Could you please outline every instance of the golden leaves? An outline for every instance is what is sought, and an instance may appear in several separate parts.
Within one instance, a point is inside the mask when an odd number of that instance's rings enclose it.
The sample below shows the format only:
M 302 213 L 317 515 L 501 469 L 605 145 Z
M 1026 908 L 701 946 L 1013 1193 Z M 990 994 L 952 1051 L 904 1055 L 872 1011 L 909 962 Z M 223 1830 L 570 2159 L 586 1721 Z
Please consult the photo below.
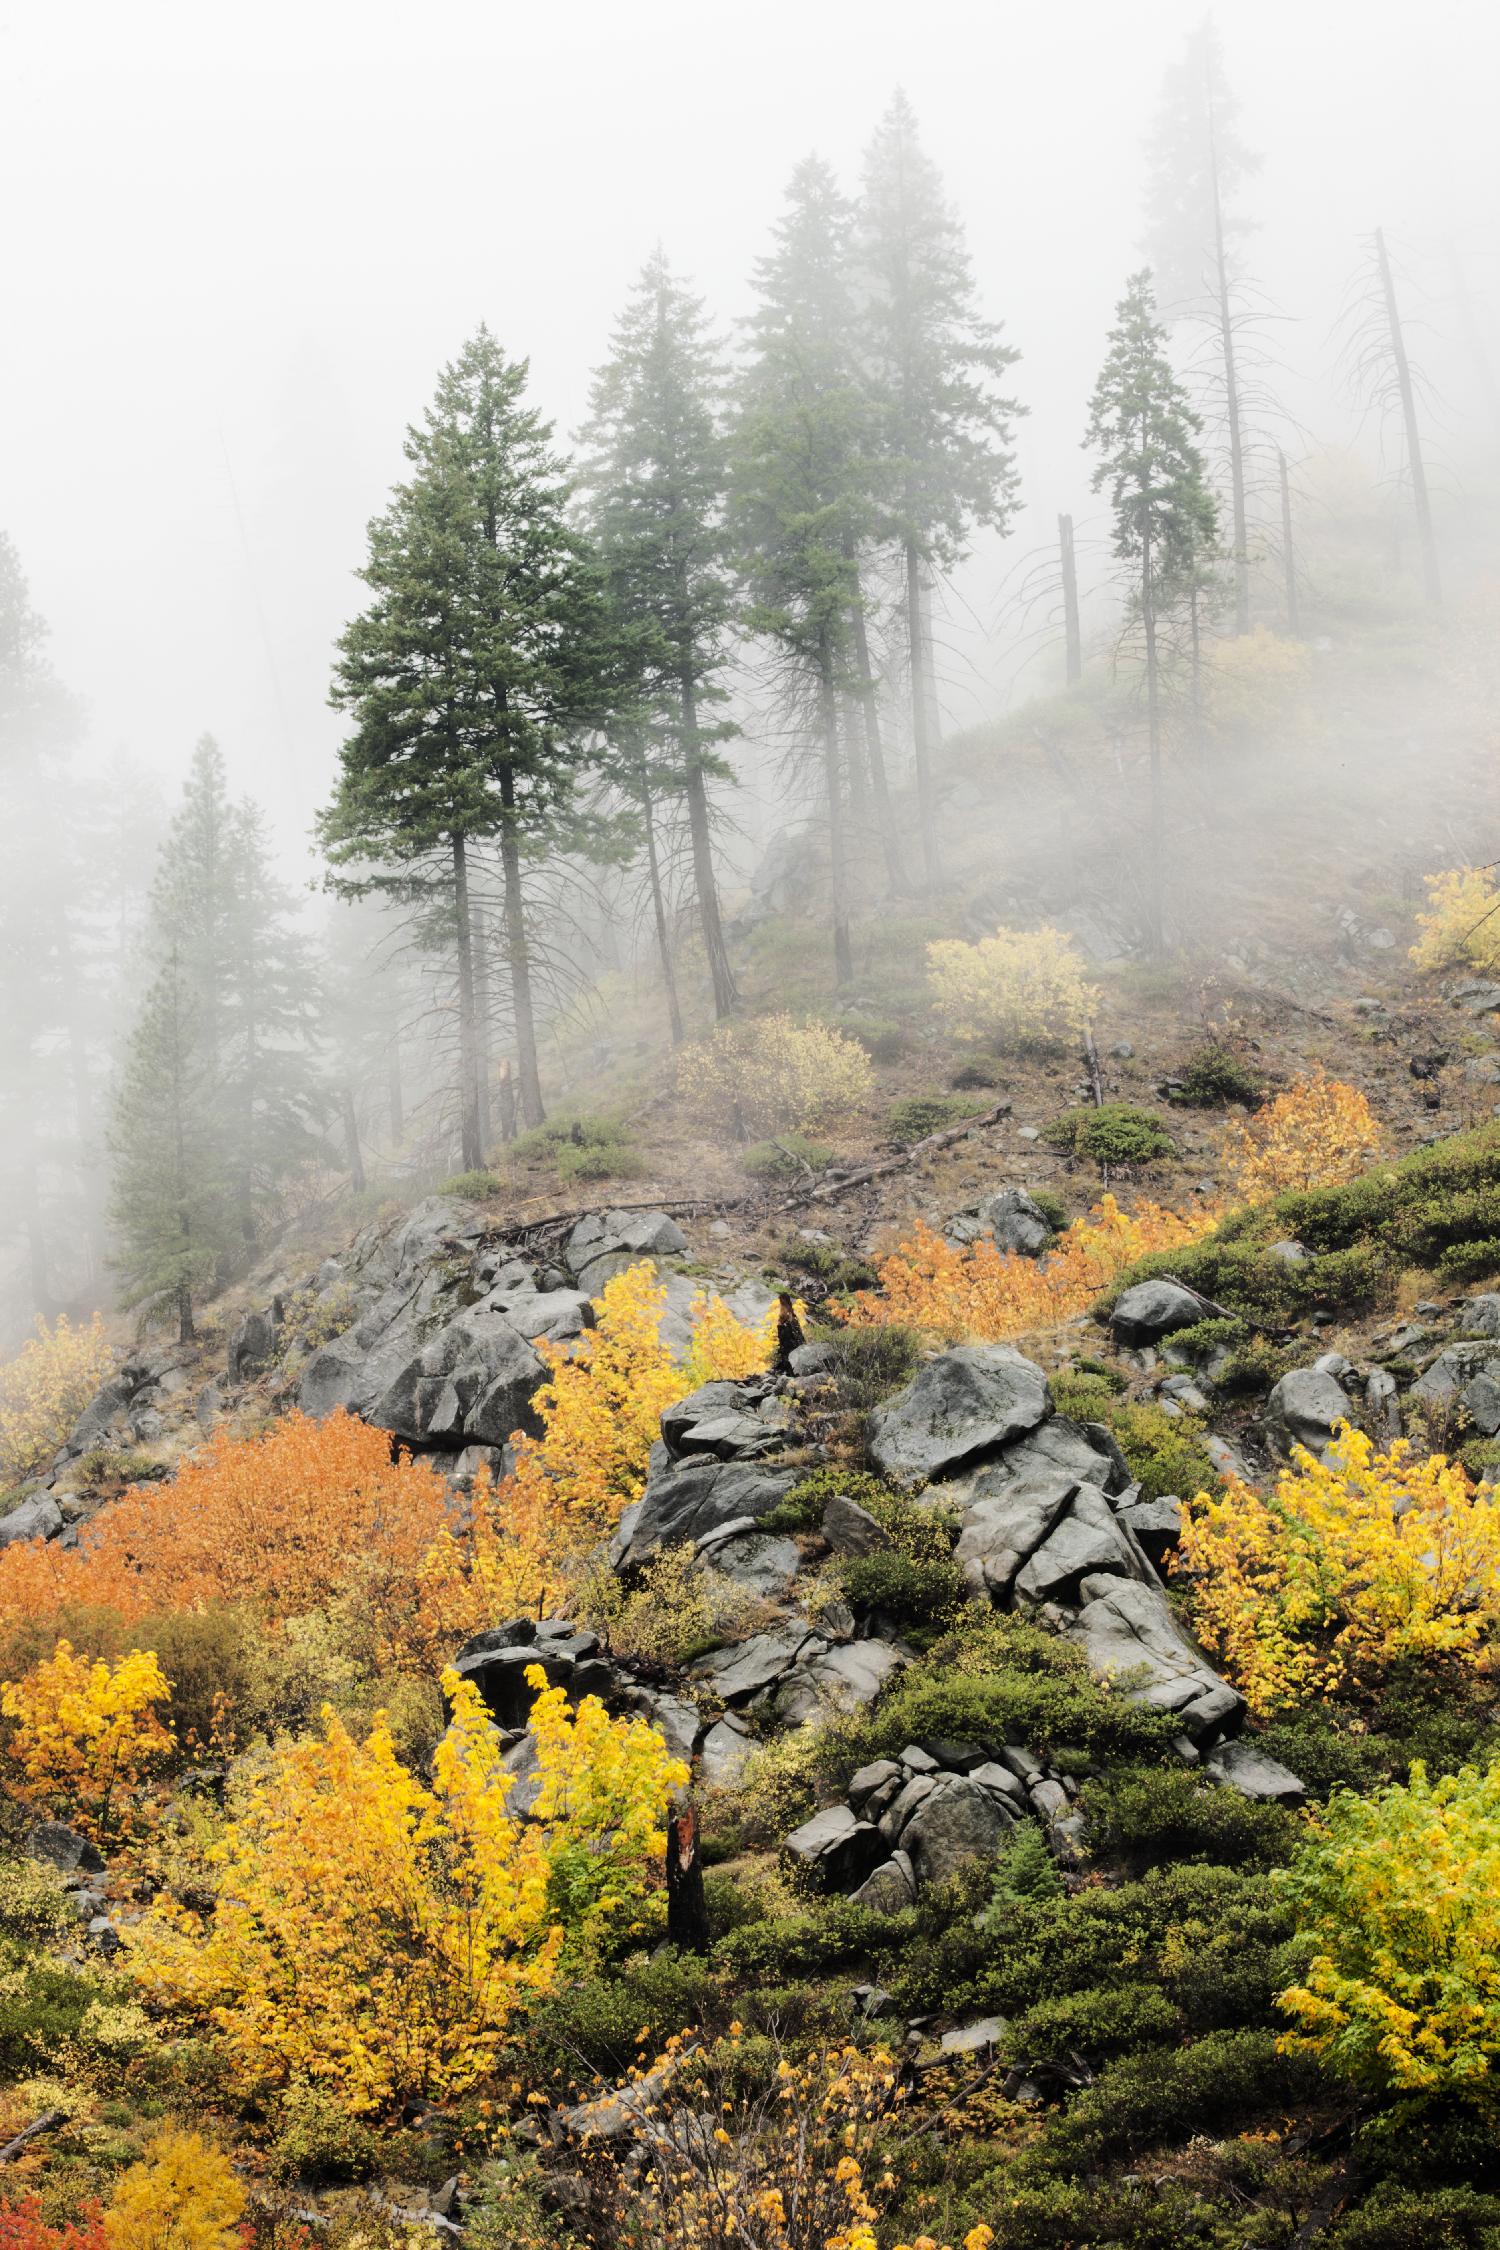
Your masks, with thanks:
M 960 1040 L 1017 1043 L 1048 1041 L 1080 1036 L 1087 1029 L 1100 995 L 1085 979 L 1083 960 L 1064 933 L 1049 926 L 1027 933 L 1000 926 L 992 936 L 973 943 L 944 939 L 928 944 L 928 986 L 938 1019 Z
M 73 1327 L 63 1315 L 51 1326 L 39 1318 L 36 1334 L 24 1343 L 17 1357 L 0 1368 L 0 1486 L 20 1483 L 50 1462 L 89 1400 L 111 1371 L 113 1355 L 98 1314 L 88 1325 Z
M 68 1640 L 60 1638 L 53 1653 L 19 1680 L 0 1687 L 0 1712 L 14 1724 L 6 1752 L 12 1791 L 21 1801 L 63 1819 L 100 1842 L 130 1823 L 144 1779 L 173 1749 L 173 1737 L 152 1708 L 171 1692 L 154 1652 L 132 1650 L 112 1666 L 78 1657 Z
M 1365 1096 L 1351 1085 L 1328 1077 L 1319 1069 L 1255 1112 L 1247 1123 L 1230 1125 L 1224 1140 L 1227 1191 L 1233 1202 L 1252 1205 L 1268 1202 L 1285 1192 L 1337 1185 L 1356 1176 L 1379 1145 L 1380 1126 Z

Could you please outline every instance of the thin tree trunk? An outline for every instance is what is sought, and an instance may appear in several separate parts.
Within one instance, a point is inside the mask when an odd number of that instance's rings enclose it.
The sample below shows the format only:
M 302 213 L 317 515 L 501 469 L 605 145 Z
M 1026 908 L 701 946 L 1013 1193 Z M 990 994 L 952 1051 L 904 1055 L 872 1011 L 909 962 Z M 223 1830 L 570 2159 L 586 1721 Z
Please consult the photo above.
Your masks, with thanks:
M 489 969 L 488 928 L 482 907 L 476 903 L 472 911 L 472 935 L 475 1007 L 475 1048 L 478 1125 L 481 1150 L 487 1150 L 493 1140 L 490 1097 L 490 1027 L 491 999 Z
M 1284 452 L 1278 448 L 1286 627 L 1289 636 L 1296 638 L 1300 635 L 1291 499 L 1288 468 Z
M 465 840 L 461 833 L 455 833 L 451 842 L 459 984 L 459 1097 L 461 1136 L 461 1165 L 464 1170 L 478 1170 L 482 1164 L 482 1148 L 480 1140 L 474 1029 L 475 1004 L 472 949 L 472 933 Z
M 1409 464 L 1422 559 L 1425 596 L 1430 606 L 1441 606 L 1442 596 L 1438 559 L 1413 386 L 1391 266 L 1382 229 L 1377 229 L 1375 236 L 1384 303 L 1402 407 Z
M 1163 872 L 1164 844 L 1164 815 L 1158 663 L 1150 538 L 1144 541 L 1142 564 L 1142 608 L 1146 653 L 1149 754 L 1149 857 L 1147 899 L 1147 942 L 1152 957 L 1160 957 L 1164 949 Z
M 1242 422 L 1232 309 L 1219 179 L 1212 85 L 1207 92 L 1211 184 L 1219 326 L 1224 369 L 1226 418 L 1229 443 L 1237 634 L 1246 635 L 1250 626 L 1250 570 Z
M 853 965 L 849 926 L 846 829 L 842 798 L 836 692 L 834 683 L 832 654 L 825 637 L 819 656 L 818 697 L 828 815 L 833 932 L 836 984 L 841 990 L 853 982 Z
M 850 616 L 853 653 L 865 739 L 865 749 L 876 821 L 886 866 L 889 890 L 894 897 L 905 888 L 904 870 L 885 764 L 876 685 L 870 658 L 862 594 L 857 578 Z
M 507 1146 L 517 1138 L 517 1125 L 515 1083 L 512 1062 L 507 1056 L 501 1063 L 497 1089 L 500 1139 Z
M 698 1815 L 695 1807 L 690 1803 L 669 1815 L 666 1863 L 667 1921 L 667 1942 L 685 1952 L 706 1956 L 710 1946 L 710 1931 L 705 1894 Z
M 357 1195 L 364 1195 L 367 1185 L 359 1134 L 357 1114 L 351 1088 L 346 1084 L 340 1088 L 340 1104 L 344 1133 L 346 1160 L 350 1173 L 352 1190 Z
M 908 542 L 905 549 L 907 630 L 909 651 L 914 763 L 924 882 L 934 889 L 941 879 L 932 791 L 928 679 L 930 663 L 923 596 L 921 558 L 914 543 Z
M 178 1283 L 176 1293 L 179 1329 L 179 1343 L 186 1344 L 195 1341 L 195 1329 L 190 1284 L 184 1279 Z
M 684 1032 L 661 873 L 655 823 L 654 804 L 643 755 L 640 762 L 639 782 L 648 874 L 654 923 L 668 1013 L 671 1042 L 675 1046 L 682 1044 Z
M 392 1148 L 399 1148 L 404 1134 L 404 1104 L 399 1039 L 393 1035 L 387 1050 L 386 1088 L 389 1130 Z
M 853 827 L 862 837 L 869 825 L 869 783 L 868 768 L 863 749 L 862 730 L 858 728 L 851 698 L 846 694 L 839 697 L 839 717 L 845 769 L 848 777 L 851 821 Z
M 732 1013 L 740 1001 L 723 933 L 714 862 L 706 785 L 698 750 L 696 691 L 691 666 L 684 666 L 680 676 L 681 753 L 683 765 L 683 788 L 687 804 L 696 899 L 712 987 L 715 1018 L 720 1021 Z
M 535 1128 L 545 1122 L 537 1054 L 529 945 L 526 931 L 520 848 L 515 818 L 514 776 L 508 760 L 501 772 L 502 823 L 499 835 L 504 896 L 503 909 L 518 1067 L 520 1121 L 527 1129 Z
M 1081 683 L 1083 671 L 1080 615 L 1073 520 L 1070 514 L 1060 514 L 1058 520 L 1065 635 L 1065 682 L 1070 689 Z

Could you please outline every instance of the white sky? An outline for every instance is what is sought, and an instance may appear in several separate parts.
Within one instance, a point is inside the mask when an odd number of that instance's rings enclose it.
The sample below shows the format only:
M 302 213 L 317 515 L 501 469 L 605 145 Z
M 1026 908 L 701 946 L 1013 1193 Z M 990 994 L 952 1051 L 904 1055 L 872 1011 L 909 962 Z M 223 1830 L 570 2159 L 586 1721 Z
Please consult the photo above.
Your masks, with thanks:
M 325 704 L 331 642 L 361 594 L 351 574 L 437 369 L 483 317 L 511 350 L 532 355 L 535 397 L 571 429 L 623 292 L 657 236 L 727 321 L 744 309 L 747 277 L 794 161 L 816 146 L 854 180 L 859 151 L 896 84 L 904 85 L 966 222 L 984 298 L 1024 354 L 1013 383 L 1033 409 L 1021 449 L 1034 516 L 1017 531 L 1012 556 L 1061 505 L 1089 511 L 1079 433 L 1109 314 L 1137 254 L 1141 130 L 1200 0 L 759 0 L 557 0 L 549 7 L 506 0 L 266 0 L 241 14 L 206 0 L 31 0 L 0 12 L 0 161 L 4 210 L 0 522 L 17 540 L 63 676 L 90 699 L 97 747 L 125 744 L 175 784 L 199 731 L 220 736 L 236 783 L 262 797 L 299 865 L 308 822 L 327 789 L 340 724 Z M 1422 264 L 1455 233 L 1492 327 L 1499 286 L 1494 106 L 1500 9 L 1482 0 L 1220 0 L 1217 13 L 1249 140 L 1265 153 L 1253 263 L 1291 320 L 1280 341 L 1303 410 L 1328 416 L 1328 322 L 1363 233 L 1380 220 Z M 964 589 L 983 623 L 1007 557 L 980 554 Z

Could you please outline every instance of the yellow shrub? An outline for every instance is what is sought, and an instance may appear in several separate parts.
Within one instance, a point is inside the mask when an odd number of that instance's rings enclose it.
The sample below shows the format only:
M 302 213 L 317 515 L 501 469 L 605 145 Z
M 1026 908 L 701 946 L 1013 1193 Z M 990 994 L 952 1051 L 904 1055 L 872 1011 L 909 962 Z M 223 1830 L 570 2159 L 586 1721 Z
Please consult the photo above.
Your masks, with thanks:
M 781 1013 L 721 1025 L 709 1038 L 685 1050 L 678 1062 L 678 1088 L 685 1107 L 706 1129 L 739 1142 L 761 1140 L 785 1131 L 808 1131 L 844 1120 L 868 1099 L 874 1082 L 870 1061 L 861 1045 L 817 1021 L 799 1025 L 789 1014 Z
M 1315 1949 L 1302 1982 L 1279 1993 L 1278 2003 L 1301 2027 L 1281 2041 L 1286 2050 L 1313 2053 L 1354 2082 L 1420 2093 L 1459 2094 L 1493 2107 L 1495 2063 L 1500 2053 L 1500 1764 L 1483 1772 L 1469 1767 L 1429 1785 L 1423 1765 L 1415 1763 L 1408 1782 L 1367 1799 L 1337 1791 L 1282 1882 L 1300 1930 Z
M 1186 1511 L 1176 1567 L 1190 1576 L 1196 1628 L 1258 1713 L 1333 1692 L 1404 1658 L 1453 1658 L 1471 1665 L 1485 1660 L 1487 1639 L 1500 1615 L 1500 1498 L 1440 1454 L 1418 1461 L 1406 1439 L 1379 1452 L 1367 1435 L 1341 1424 L 1326 1465 L 1299 1447 L 1268 1498 L 1230 1475 L 1222 1499 L 1199 1493 Z
M 770 1365 L 775 1349 L 778 1309 L 774 1302 L 755 1329 L 744 1324 L 716 1294 L 699 1292 L 689 1309 L 693 1333 L 683 1369 L 684 1395 L 712 1380 L 740 1380 L 764 1372 Z
M 1012 1043 L 1049 1042 L 1080 1036 L 1087 1028 L 1100 996 L 1085 980 L 1083 960 L 1064 933 L 1048 926 L 1029 933 L 1001 927 L 991 937 L 972 943 L 956 940 L 938 940 L 928 945 L 928 983 L 935 1011 L 948 1030 L 959 1040 Z
M 665 1799 L 688 1775 L 644 1721 L 613 1721 L 593 1697 L 570 1715 L 564 1695 L 529 1668 L 542 1791 L 531 1820 L 511 1816 L 502 1742 L 471 1683 L 444 1674 L 453 1719 L 434 1756 L 430 1789 L 402 1767 L 383 1719 L 362 1745 L 326 1710 L 323 1736 L 286 1749 L 210 1856 L 219 1871 L 219 1901 L 210 1922 L 161 1899 L 135 1931 L 129 1966 L 151 2000 L 214 2023 L 248 2091 L 311 2083 L 334 2095 L 350 2113 L 387 2112 L 409 2097 L 436 2099 L 461 2093 L 486 2076 L 517 2000 L 552 1987 L 565 1946 L 581 1957 L 635 1908 L 662 1850 Z
M 847 1315 L 852 1324 L 907 1324 L 948 1342 L 964 1338 L 997 1341 L 1051 1327 L 1087 1309 L 1116 1275 L 1147 1253 L 1184 1244 L 1211 1230 L 1218 1214 L 1208 1209 L 1184 1216 L 1148 1202 L 1129 1214 L 1107 1193 L 1092 1212 L 1068 1226 L 1054 1251 L 1041 1260 L 1000 1251 L 991 1240 L 956 1249 L 919 1220 L 911 1238 L 878 1264 L 879 1291 L 859 1293 Z
M 1500 897 L 1493 870 L 1465 866 L 1436 873 L 1425 878 L 1429 895 L 1427 911 L 1417 914 L 1419 940 L 1410 950 L 1410 958 L 1419 969 L 1431 971 L 1467 964 L 1490 976 L 1500 973 Z
M 112 1353 L 97 1314 L 87 1326 L 75 1327 L 62 1315 L 51 1328 L 43 1318 L 38 1320 L 37 1333 L 24 1344 L 18 1356 L 0 1369 L 0 1485 L 13 1485 L 35 1475 L 51 1461 L 88 1402 L 112 1370 Z
M 1226 1184 L 1231 1201 L 1253 1205 L 1270 1201 L 1282 1193 L 1336 1185 L 1355 1177 L 1378 1146 L 1381 1128 L 1365 1096 L 1352 1086 L 1329 1078 L 1319 1069 L 1255 1112 L 1246 1123 L 1234 1123 L 1227 1129 L 1224 1145 Z
M 133 1649 L 112 1667 L 101 1661 L 89 1664 L 62 1638 L 51 1657 L 34 1667 L 22 1680 L 0 1686 L 0 1710 L 14 1725 L 7 1749 L 10 1788 L 21 1801 L 64 1819 L 99 1841 L 127 1823 L 143 1780 L 173 1748 L 172 1737 L 151 1708 L 171 1692 L 154 1653 Z
M 121 2175 L 102 2223 L 109 2250 L 241 2250 L 240 2224 L 247 2197 L 226 2156 L 192 2132 L 164 2131 L 148 2142 L 143 2158 Z
M 1213 730 L 1232 741 L 1258 742 L 1296 710 L 1311 673 L 1313 659 L 1307 646 L 1259 626 L 1247 634 L 1215 641 L 1206 673 L 1206 712 Z

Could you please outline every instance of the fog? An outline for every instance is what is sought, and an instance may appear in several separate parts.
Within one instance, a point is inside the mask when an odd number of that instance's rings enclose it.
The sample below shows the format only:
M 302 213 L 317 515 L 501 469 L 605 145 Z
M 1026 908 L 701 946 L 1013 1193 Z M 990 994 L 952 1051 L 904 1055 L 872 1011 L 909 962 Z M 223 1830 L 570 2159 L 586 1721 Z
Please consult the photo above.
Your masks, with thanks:
M 1017 346 L 1025 507 L 1007 548 L 982 534 L 950 606 L 944 713 L 957 725 L 986 714 L 1007 675 L 999 594 L 1007 571 L 1063 506 L 1097 517 L 1078 440 L 1106 324 L 1140 244 L 1141 145 L 1165 69 L 1202 13 L 1198 0 L 1077 0 L 1069 7 L 786 0 L 735 10 L 653 1 L 540 9 L 440 0 L 422 10 L 340 0 L 233 11 L 151 0 L 129 9 L 66 0 L 6 15 L 0 141 L 7 211 L 3 507 L 64 680 L 87 699 L 94 750 L 126 746 L 175 790 L 197 735 L 217 735 L 234 784 L 262 797 L 290 872 L 311 874 L 305 833 L 328 788 L 340 724 L 326 704 L 331 642 L 358 604 L 364 529 L 401 467 L 401 431 L 429 398 L 437 370 L 482 319 L 532 365 L 536 399 L 570 432 L 626 288 L 658 238 L 728 329 L 739 315 L 791 166 L 814 147 L 854 186 L 859 153 L 896 85 L 905 89 L 966 226 L 984 307 Z M 1248 141 L 1263 154 L 1249 262 L 1275 310 L 1281 396 L 1319 440 L 1353 434 L 1328 328 L 1365 236 L 1383 223 L 1430 304 L 1423 351 L 1452 414 L 1470 407 L 1471 364 L 1450 298 L 1452 245 L 1500 365 L 1493 104 L 1500 20 L 1481 0 L 1438 0 L 1417 16 L 1390 0 L 1229 0 L 1216 14 Z

